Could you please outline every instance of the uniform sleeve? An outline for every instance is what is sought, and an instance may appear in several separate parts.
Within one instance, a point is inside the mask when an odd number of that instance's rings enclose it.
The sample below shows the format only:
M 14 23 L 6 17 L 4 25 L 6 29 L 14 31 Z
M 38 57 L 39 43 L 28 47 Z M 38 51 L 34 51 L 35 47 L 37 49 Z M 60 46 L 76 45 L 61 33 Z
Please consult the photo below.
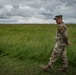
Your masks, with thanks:
M 68 43 L 68 37 L 66 29 L 66 27 L 62 25 L 60 27 L 59 25 L 59 30 L 62 35 L 63 35 L 63 39 L 66 44 Z
M 63 39 L 66 44 L 70 41 L 68 39 L 67 28 L 64 26 L 63 38 Z
M 63 39 L 66 44 L 70 41 L 68 41 L 68 37 L 66 36 L 64 37 L 63 38 Z

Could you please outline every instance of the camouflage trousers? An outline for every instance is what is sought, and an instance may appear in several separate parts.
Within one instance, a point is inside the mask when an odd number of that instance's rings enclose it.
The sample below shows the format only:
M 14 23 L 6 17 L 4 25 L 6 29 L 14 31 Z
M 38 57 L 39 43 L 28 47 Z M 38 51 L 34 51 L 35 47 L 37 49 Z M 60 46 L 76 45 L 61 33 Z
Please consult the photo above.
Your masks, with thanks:
M 53 65 L 56 61 L 59 56 L 61 57 L 63 65 L 63 68 L 68 68 L 68 60 L 66 54 L 66 46 L 61 46 L 56 43 L 56 44 L 52 53 L 52 56 L 51 54 L 50 60 L 48 64 L 49 65 L 52 67 L 53 67 Z

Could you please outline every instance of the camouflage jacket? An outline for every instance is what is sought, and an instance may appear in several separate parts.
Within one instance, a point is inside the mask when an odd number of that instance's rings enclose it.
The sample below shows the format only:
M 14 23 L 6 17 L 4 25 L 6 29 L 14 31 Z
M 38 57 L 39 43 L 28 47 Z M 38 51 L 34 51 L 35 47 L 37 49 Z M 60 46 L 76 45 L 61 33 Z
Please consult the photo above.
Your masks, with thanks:
M 62 23 L 58 25 L 58 27 L 56 35 L 56 43 L 61 46 L 66 46 L 66 44 L 68 41 L 67 35 L 68 37 L 67 33 L 67 29 L 65 24 L 63 23 Z

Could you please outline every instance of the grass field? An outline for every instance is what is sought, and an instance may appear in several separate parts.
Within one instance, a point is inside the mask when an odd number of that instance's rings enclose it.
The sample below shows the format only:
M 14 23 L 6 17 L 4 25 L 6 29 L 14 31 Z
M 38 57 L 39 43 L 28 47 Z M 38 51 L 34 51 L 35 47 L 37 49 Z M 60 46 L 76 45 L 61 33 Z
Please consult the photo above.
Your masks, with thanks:
M 49 72 L 45 72 L 40 69 L 39 66 L 43 64 L 46 65 L 48 62 L 53 49 L 55 44 L 55 38 L 56 30 L 57 26 L 55 25 L 35 25 L 31 24 L 33 25 L 0 25 L 0 75 L 65 75 L 61 72 L 57 71 L 57 68 L 61 66 L 62 64 L 61 65 L 61 61 L 59 58 L 54 66 L 55 68 Z M 69 63 L 69 67 L 67 75 L 76 75 L 76 25 L 69 24 L 71 25 L 67 25 L 68 32 L 69 38 L 69 40 L 71 44 L 70 46 L 67 46 L 67 54 Z

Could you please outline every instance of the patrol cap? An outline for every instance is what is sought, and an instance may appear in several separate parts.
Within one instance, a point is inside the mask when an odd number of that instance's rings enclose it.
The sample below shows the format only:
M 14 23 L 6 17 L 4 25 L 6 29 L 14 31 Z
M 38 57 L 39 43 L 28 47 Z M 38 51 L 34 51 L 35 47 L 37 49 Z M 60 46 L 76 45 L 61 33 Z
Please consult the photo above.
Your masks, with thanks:
M 62 15 L 59 15 L 55 16 L 54 20 L 56 20 L 63 17 Z

